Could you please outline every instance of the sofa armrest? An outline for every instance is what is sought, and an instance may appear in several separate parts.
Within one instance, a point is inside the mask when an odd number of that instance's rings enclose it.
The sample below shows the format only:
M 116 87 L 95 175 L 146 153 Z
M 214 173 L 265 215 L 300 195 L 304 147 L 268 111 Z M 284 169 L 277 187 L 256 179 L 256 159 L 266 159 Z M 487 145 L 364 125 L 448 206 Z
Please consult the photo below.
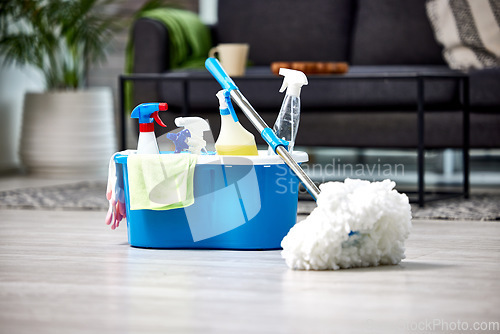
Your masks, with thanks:
M 165 72 L 171 69 L 170 64 L 170 38 L 168 29 L 159 21 L 147 18 L 139 18 L 134 24 L 132 32 L 134 59 L 133 73 L 160 73 Z M 213 43 L 216 45 L 218 40 L 217 35 L 217 25 L 210 25 L 208 26 Z
M 159 73 L 164 72 L 170 69 L 170 65 L 169 34 L 167 28 L 161 23 L 155 20 L 146 18 L 139 18 L 134 24 L 132 33 L 133 41 L 134 62 L 133 71 L 135 73 Z
M 161 23 L 155 20 L 146 18 L 141 18 L 134 22 L 132 30 L 132 36 L 133 44 L 132 48 L 133 56 L 133 62 L 132 73 L 161 73 L 170 69 L 170 65 L 169 34 L 167 28 Z M 135 82 L 133 86 L 132 103 L 134 106 L 142 103 L 161 100 L 160 93 L 160 86 L 158 82 L 153 82 L 145 81 L 143 82 Z
M 207 26 L 210 32 L 211 39 L 212 41 L 212 45 L 215 46 L 219 44 L 218 27 L 218 25 L 216 24 L 208 24 Z
M 172 50 L 169 28 L 162 22 L 158 20 L 147 18 L 140 18 L 135 21 L 132 30 L 132 37 L 133 43 L 132 47 L 133 57 L 132 73 L 164 73 L 172 70 L 171 53 L 178 50 Z M 170 105 L 174 107 L 180 103 L 182 104 L 182 83 L 168 83 L 168 89 L 165 89 L 165 83 L 156 81 L 147 81 L 138 81 L 133 84 L 133 91 L 132 102 L 136 105 L 140 103 L 154 101 L 162 101 L 167 100 Z M 217 30 L 215 25 L 209 25 L 208 28 L 213 41 L 217 41 Z M 208 56 L 208 50 L 206 55 L 202 56 Z M 186 40 L 187 43 L 191 42 Z

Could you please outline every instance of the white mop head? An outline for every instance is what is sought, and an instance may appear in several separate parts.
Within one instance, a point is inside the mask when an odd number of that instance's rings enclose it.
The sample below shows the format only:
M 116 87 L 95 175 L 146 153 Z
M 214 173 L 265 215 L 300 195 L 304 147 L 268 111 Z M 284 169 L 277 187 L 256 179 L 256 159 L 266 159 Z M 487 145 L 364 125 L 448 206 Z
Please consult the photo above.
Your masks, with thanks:
M 293 227 L 282 241 L 282 256 L 290 268 L 306 270 L 321 270 L 373 266 L 398 263 L 405 258 L 404 251 L 404 241 L 408 238 L 411 226 L 411 207 L 407 196 L 394 190 L 395 183 L 389 180 L 372 183 L 368 181 L 346 179 L 345 182 L 330 182 L 320 185 L 321 192 L 317 200 L 317 206 L 307 218 Z M 350 231 L 357 232 L 349 236 Z

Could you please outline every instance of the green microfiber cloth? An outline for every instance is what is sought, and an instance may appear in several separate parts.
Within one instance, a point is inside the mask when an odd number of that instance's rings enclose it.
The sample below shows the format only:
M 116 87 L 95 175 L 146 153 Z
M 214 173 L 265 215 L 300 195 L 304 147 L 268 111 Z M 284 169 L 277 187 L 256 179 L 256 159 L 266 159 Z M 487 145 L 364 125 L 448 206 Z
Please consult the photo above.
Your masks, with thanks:
M 128 177 L 130 196 L 130 210 L 148 209 L 153 210 L 166 210 L 186 207 L 194 203 L 193 184 L 194 172 L 197 159 L 197 155 L 191 154 L 138 154 L 129 156 L 127 161 L 128 171 Z
M 195 13 L 186 10 L 170 8 L 158 8 L 141 12 L 137 18 L 148 18 L 156 20 L 164 24 L 168 30 L 170 41 L 170 69 L 189 68 L 203 68 L 210 49 L 212 45 L 211 35 L 208 27 L 203 24 Z M 129 74 L 133 72 L 134 55 L 132 34 L 130 34 L 126 50 L 125 73 Z M 132 86 L 131 82 L 126 82 L 125 89 L 125 105 L 127 112 L 131 110 L 132 96 Z

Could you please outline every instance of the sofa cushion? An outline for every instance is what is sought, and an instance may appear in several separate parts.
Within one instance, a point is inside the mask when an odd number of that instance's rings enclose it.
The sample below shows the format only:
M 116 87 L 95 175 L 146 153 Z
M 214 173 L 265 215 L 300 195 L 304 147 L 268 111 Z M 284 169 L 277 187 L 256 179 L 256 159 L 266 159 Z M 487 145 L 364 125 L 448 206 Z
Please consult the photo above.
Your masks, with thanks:
M 249 59 L 256 65 L 267 65 L 274 61 L 347 61 L 353 14 L 353 1 L 347 0 L 306 0 L 254 0 L 250 1 L 242 0 L 219 0 L 218 15 L 217 35 L 219 43 L 242 42 L 250 44 Z
M 500 68 L 488 68 L 490 69 L 474 70 L 469 71 L 470 85 L 470 103 L 472 107 L 494 108 L 497 113 L 500 113 Z
M 445 64 L 441 54 L 441 48 L 435 40 L 425 9 L 425 0 L 359 0 L 353 36 L 351 64 L 360 65 L 384 65 L 417 64 L 421 65 L 430 64 Z
M 355 147 L 410 148 L 415 149 L 418 143 L 417 120 L 417 113 L 401 112 L 375 112 L 371 111 L 359 112 L 348 112 L 324 113 L 311 111 L 313 112 L 302 114 L 296 141 L 297 145 L 313 146 Z M 463 143 L 462 116 L 461 112 L 426 112 L 425 117 L 425 132 L 424 137 L 426 148 L 461 148 Z M 498 131 L 500 127 L 500 115 L 488 113 L 472 113 L 470 119 L 470 144 L 472 148 L 496 148 L 500 146 L 500 135 Z M 313 133 L 309 133 L 310 129 L 314 129 Z
M 337 108 L 358 109 L 362 108 L 385 109 L 399 109 L 404 108 L 412 110 L 416 109 L 417 103 L 417 85 L 416 74 L 427 75 L 445 75 L 454 73 L 446 66 L 406 66 L 351 66 L 349 73 L 344 76 L 352 79 L 331 81 L 326 77 L 309 77 L 309 87 L 303 88 L 302 100 L 304 105 L 313 108 L 329 106 Z M 445 109 L 455 108 L 457 104 L 459 91 L 456 79 L 426 78 L 424 82 L 424 99 L 426 108 Z

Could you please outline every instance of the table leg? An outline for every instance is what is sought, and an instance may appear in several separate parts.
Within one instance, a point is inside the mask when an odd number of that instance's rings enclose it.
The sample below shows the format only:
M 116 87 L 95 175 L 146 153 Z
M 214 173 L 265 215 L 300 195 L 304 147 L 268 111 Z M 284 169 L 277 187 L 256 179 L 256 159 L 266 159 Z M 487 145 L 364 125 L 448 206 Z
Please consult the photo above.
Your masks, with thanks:
M 467 200 L 469 198 L 470 190 L 470 181 L 469 177 L 470 173 L 470 158 L 469 154 L 470 142 L 470 120 L 469 97 L 469 77 L 464 77 L 461 81 L 461 99 L 463 115 L 463 177 L 463 188 L 464 196 Z
M 417 111 L 418 143 L 418 206 L 423 207 L 425 203 L 425 182 L 424 178 L 425 172 L 425 152 L 424 133 L 425 129 L 424 118 L 424 82 L 422 77 L 417 77 Z

